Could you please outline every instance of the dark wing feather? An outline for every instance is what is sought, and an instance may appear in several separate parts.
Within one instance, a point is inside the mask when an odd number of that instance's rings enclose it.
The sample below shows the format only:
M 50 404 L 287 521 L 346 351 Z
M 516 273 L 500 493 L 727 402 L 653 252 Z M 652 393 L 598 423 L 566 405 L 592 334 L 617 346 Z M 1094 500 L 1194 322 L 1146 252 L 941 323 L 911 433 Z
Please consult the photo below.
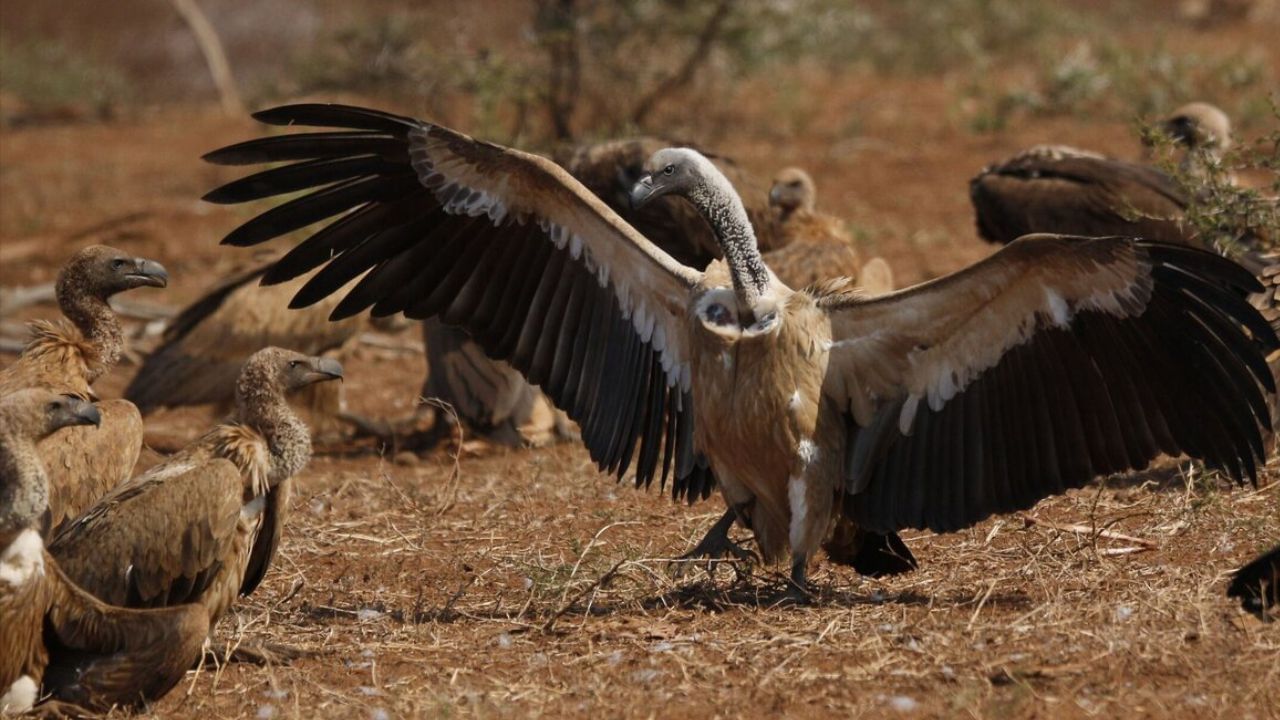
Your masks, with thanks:
M 1019 240 L 985 261 L 953 276 L 874 300 L 845 300 L 831 310 L 834 342 L 826 394 L 847 409 L 851 419 L 845 510 L 861 528 L 884 532 L 912 526 L 951 532 L 994 514 L 1027 508 L 1046 496 L 1080 486 L 1099 475 L 1144 468 L 1158 454 L 1188 454 L 1239 479 L 1256 479 L 1257 463 L 1265 457 L 1259 428 L 1271 428 L 1263 392 L 1275 394 L 1275 384 L 1263 358 L 1280 344 L 1270 326 L 1245 300 L 1259 285 L 1244 268 L 1205 250 L 1126 239 L 1037 236 Z
M 980 236 L 991 242 L 1006 244 L 1024 235 L 1034 233 L 1055 233 L 1085 236 L 1126 236 L 1171 243 L 1196 244 L 1192 228 L 1180 223 L 1188 201 L 1172 178 L 1153 167 L 1090 155 L 1031 151 L 987 168 L 970 180 L 970 195 Z
M 442 127 L 360 108 L 301 104 L 256 114 L 265 123 L 335 127 L 344 131 L 266 138 L 209 154 L 211 162 L 284 161 L 306 158 L 327 159 L 311 188 L 304 188 L 308 166 L 268 170 L 210 194 L 215 201 L 315 189 L 246 223 L 227 237 L 230 244 L 253 244 L 333 216 L 340 216 L 276 263 L 269 276 L 286 279 L 325 264 L 294 299 L 302 304 L 336 292 L 342 283 L 364 274 L 333 312 L 342 318 L 371 308 L 375 316 L 401 312 L 415 318 L 439 317 L 464 329 L 492 358 L 505 360 L 522 373 L 548 383 L 548 397 L 581 425 L 586 445 L 601 468 L 621 475 L 639 446 L 640 457 L 655 457 L 657 445 L 681 459 L 674 487 L 683 492 L 694 475 L 698 493 L 707 482 L 692 450 L 692 432 L 673 432 L 677 425 L 693 427 L 682 328 L 687 294 L 700 277 L 648 242 L 563 170 L 544 159 L 475 140 Z M 641 463 L 638 482 L 652 482 L 655 463 Z M 651 391 L 641 380 L 660 375 L 664 392 Z M 360 131 L 367 131 L 368 148 L 359 144 Z M 631 414 L 625 423 L 617 413 L 624 408 Z M 591 343 L 576 342 L 590 333 Z M 349 168 L 345 177 L 334 168 Z
M 1228 596 L 1238 598 L 1246 610 L 1264 615 L 1280 602 L 1280 545 L 1271 550 L 1261 555 L 1235 572 L 1227 591 Z

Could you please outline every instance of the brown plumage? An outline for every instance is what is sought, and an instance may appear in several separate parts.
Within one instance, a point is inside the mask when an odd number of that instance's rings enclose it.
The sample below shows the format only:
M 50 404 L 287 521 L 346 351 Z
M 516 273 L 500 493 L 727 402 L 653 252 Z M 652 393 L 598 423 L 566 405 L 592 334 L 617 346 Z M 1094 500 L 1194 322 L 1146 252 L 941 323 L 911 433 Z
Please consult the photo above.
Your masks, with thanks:
M 869 260 L 870 272 L 868 277 L 863 278 L 863 267 L 852 236 L 843 220 L 816 210 L 816 186 L 811 176 L 804 169 L 788 166 L 775 175 L 769 194 L 770 207 L 777 213 L 774 223 L 780 238 L 779 249 L 763 252 L 765 262 L 785 284 L 796 289 L 842 277 L 852 279 L 869 294 L 882 294 L 893 290 L 893 276 L 887 262 L 880 258 Z
M 26 389 L 0 397 L 0 714 L 21 713 L 43 696 L 92 710 L 105 710 L 113 706 L 131 706 L 159 698 L 178 681 L 197 658 L 208 630 L 208 616 L 202 608 L 190 605 L 154 611 L 127 610 L 106 605 L 73 584 L 45 550 L 39 525 L 47 519 L 46 477 L 35 442 L 58 428 L 98 424 L 102 420 L 96 409 L 84 400 L 39 389 Z
M 92 398 L 92 384 L 118 361 L 124 347 L 122 328 L 108 301 L 111 296 L 138 287 L 166 287 L 168 276 L 163 267 L 151 260 L 129 257 L 117 249 L 93 245 L 76 253 L 60 271 L 56 285 L 57 300 L 65 319 L 55 323 L 39 321 L 32 323 L 33 339 L 15 363 L 0 371 L 0 395 L 28 386 Z M 124 399 L 101 402 L 102 426 L 92 431 L 73 427 L 57 432 L 39 443 L 41 456 L 49 477 L 51 531 L 80 513 L 113 487 L 130 476 L 141 449 L 143 426 L 138 409 Z
M 1060 145 L 1042 145 L 1028 149 L 1007 160 L 986 167 L 969 182 L 979 235 L 990 242 L 1005 244 L 1029 233 L 1047 232 L 1089 236 L 1119 235 L 1205 247 L 1193 228 L 1182 220 L 1190 198 L 1171 176 L 1152 166 L 1104 157 L 1096 153 Z M 1230 124 L 1225 114 L 1207 103 L 1192 103 L 1180 108 L 1158 125 L 1163 132 L 1186 148 L 1182 163 L 1184 172 L 1194 175 L 1204 162 L 1214 162 L 1230 144 Z
M 291 311 L 288 301 L 304 283 L 301 279 L 274 285 L 259 285 L 270 265 L 259 264 L 252 268 L 229 276 L 184 309 L 166 328 L 162 344 L 149 354 L 124 393 L 145 414 L 159 408 L 212 403 L 223 415 L 234 405 L 236 380 L 246 358 L 265 346 L 286 347 L 308 355 L 327 355 L 343 361 L 359 335 L 371 328 L 367 318 L 357 317 L 334 323 L 327 320 L 337 300 Z M 338 430 L 338 416 L 344 410 L 340 383 L 322 383 L 300 390 L 293 403 L 305 412 L 306 421 L 318 435 Z
M 207 609 L 211 625 L 216 623 L 239 595 L 246 595 L 258 586 L 277 550 L 286 518 L 293 477 L 307 464 L 311 449 L 309 430 L 285 401 L 288 394 L 309 385 L 341 378 L 341 365 L 332 360 L 269 347 L 248 358 L 237 381 L 236 409 L 232 418 L 155 467 L 115 489 L 54 539 L 49 549 L 70 576 L 85 589 L 106 602 L 132 607 L 159 607 L 194 601 Z
M 444 127 L 369 109 L 299 104 L 256 114 L 271 124 L 346 128 L 264 138 L 210 153 L 208 160 L 231 164 L 303 160 L 254 175 L 214 192 L 222 201 L 242 201 L 312 189 L 232 231 L 223 242 L 248 247 L 351 209 L 277 262 L 281 276 L 295 276 L 323 266 L 294 300 L 312 303 L 364 275 L 336 308 L 335 318 L 362 312 L 441 318 L 464 327 L 490 355 L 507 360 L 580 424 L 584 444 L 601 469 L 644 485 L 672 477 L 676 496 L 706 496 L 715 484 L 750 523 L 767 560 L 790 555 L 794 583 L 803 588 L 806 563 L 840 516 L 864 530 L 886 533 L 910 526 L 952 531 L 1087 482 L 1097 475 L 1143 467 L 1159 453 L 1192 455 L 1236 478 L 1255 477 L 1267 416 L 1263 393 L 1275 391 L 1262 355 L 1280 342 L 1243 295 L 1259 288 L 1256 279 L 1228 260 L 1196 249 L 1118 238 L 1029 237 L 958 274 L 868 300 L 841 280 L 798 291 L 780 282 L 763 262 L 742 201 L 713 163 L 691 149 L 664 149 L 650 158 L 630 197 L 638 207 L 666 194 L 688 198 L 712 228 L 724 256 L 704 272 L 683 265 L 651 243 L 563 169 L 544 158 L 478 141 Z

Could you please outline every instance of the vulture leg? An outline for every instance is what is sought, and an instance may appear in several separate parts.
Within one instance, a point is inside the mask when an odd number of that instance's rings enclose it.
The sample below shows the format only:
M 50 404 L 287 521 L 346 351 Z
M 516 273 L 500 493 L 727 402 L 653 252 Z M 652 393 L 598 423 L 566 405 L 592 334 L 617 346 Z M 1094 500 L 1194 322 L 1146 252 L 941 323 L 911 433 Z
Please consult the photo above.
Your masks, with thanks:
M 731 506 L 724 514 L 707 532 L 694 548 L 677 559 L 682 563 L 677 566 L 677 577 L 681 574 L 680 569 L 687 563 L 701 559 L 707 559 L 706 568 L 709 573 L 713 573 L 717 561 L 727 556 L 744 563 L 753 563 L 759 560 L 756 554 L 741 544 L 732 540 L 728 534 L 735 521 L 742 517 L 745 521 L 747 509 L 745 506 Z
M 808 585 L 806 574 L 807 556 L 804 552 L 793 553 L 789 585 L 784 600 L 785 604 L 807 605 L 812 602 L 813 596 Z
M 275 666 L 288 665 L 294 660 L 315 656 L 315 652 L 277 643 L 251 643 L 241 644 L 231 649 L 210 647 L 206 650 L 206 659 L 218 666 L 230 664 L 247 664 L 263 666 Z

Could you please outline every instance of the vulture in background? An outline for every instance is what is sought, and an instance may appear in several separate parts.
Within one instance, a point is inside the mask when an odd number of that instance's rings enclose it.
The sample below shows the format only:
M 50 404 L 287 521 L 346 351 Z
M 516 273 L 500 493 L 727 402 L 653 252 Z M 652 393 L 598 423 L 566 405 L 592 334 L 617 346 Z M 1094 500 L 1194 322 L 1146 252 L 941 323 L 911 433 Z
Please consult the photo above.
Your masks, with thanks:
M 190 605 L 151 611 L 130 610 L 108 606 L 77 587 L 45 550 L 41 526 L 47 519 L 47 479 L 36 442 L 61 428 L 98 425 L 103 419 L 97 408 L 82 399 L 32 387 L 0 396 L 0 715 L 19 714 L 31 709 L 38 699 L 47 697 L 76 707 L 65 709 L 78 712 L 80 708 L 105 712 L 114 706 L 134 706 L 159 698 L 178 682 L 199 656 L 209 625 L 204 608 Z
M 266 346 L 286 347 L 308 355 L 327 355 L 343 361 L 359 335 L 372 327 L 367 317 L 355 317 L 339 322 L 328 322 L 328 316 L 337 303 L 337 298 L 297 311 L 289 310 L 289 300 L 303 284 L 302 278 L 277 285 L 259 285 L 271 264 L 258 264 L 253 268 L 233 274 L 181 311 L 165 329 L 162 343 L 147 357 L 124 393 L 145 415 L 159 408 L 213 403 L 221 415 L 234 408 L 237 378 L 247 357 Z M 344 412 L 340 383 L 319 383 L 300 390 L 294 400 L 296 406 L 304 409 L 308 425 L 321 437 L 338 432 Z
M 1245 609 L 1265 618 L 1272 615 L 1277 602 L 1280 602 L 1280 546 L 1277 546 L 1236 571 L 1227 591 L 1228 596 L 1238 598 Z
M 0 396 L 29 386 L 89 398 L 94 397 L 91 385 L 117 363 L 125 347 L 120 320 L 107 302 L 112 295 L 140 287 L 166 287 L 169 275 L 159 263 L 103 246 L 91 246 L 76 252 L 61 270 L 56 280 L 56 297 L 64 319 L 58 322 L 37 321 L 31 324 L 34 337 L 14 363 L 0 371 Z M 49 476 L 50 531 L 55 531 L 66 521 L 73 518 L 131 475 L 142 446 L 143 426 L 139 410 L 125 399 L 100 402 L 101 428 L 68 427 L 39 442 L 41 458 Z
M 1205 240 L 1196 237 L 1195 229 L 1182 221 L 1189 199 L 1176 180 L 1154 166 L 1108 158 L 1093 152 L 1060 145 L 1041 145 L 1028 149 L 1007 160 L 986 167 L 970 181 L 970 197 L 976 213 L 977 233 L 988 242 L 1006 244 L 1028 233 L 1047 232 L 1092 236 L 1122 235 L 1216 250 Z M 1181 162 L 1184 172 L 1195 177 L 1206 163 L 1216 163 L 1231 143 L 1229 120 L 1221 110 L 1205 103 L 1190 103 L 1159 124 L 1164 133 L 1186 149 Z M 1247 254 L 1237 258 L 1257 275 L 1267 263 Z
M 648 160 L 629 200 L 641 209 L 666 195 L 686 198 L 710 226 L 723 258 L 701 270 L 679 263 L 562 168 L 546 158 L 474 139 L 440 125 L 368 109 L 306 103 L 259 112 L 254 117 L 273 125 L 333 128 L 261 138 L 212 152 L 205 158 L 221 165 L 289 162 L 235 182 L 237 202 L 305 191 L 232 230 L 223 243 L 247 248 L 333 217 L 286 253 L 272 270 L 281 281 L 319 269 L 293 299 L 298 306 L 318 302 L 360 277 L 334 310 L 332 318 L 400 313 L 462 326 L 490 356 L 506 360 L 579 424 L 584 445 L 602 470 L 644 485 L 671 480 L 675 497 L 706 497 L 714 487 L 752 530 L 765 561 L 789 559 L 796 600 L 807 598 L 806 565 L 839 519 L 859 531 L 886 534 L 905 528 L 957 531 L 996 513 L 1016 511 L 1102 475 L 1145 467 L 1158 454 L 1191 455 L 1239 480 L 1254 479 L 1263 450 L 1260 426 L 1270 426 L 1264 397 L 1275 390 L 1263 356 L 1280 342 L 1244 296 L 1259 289 L 1257 279 L 1231 261 L 1195 248 L 1123 237 L 1026 236 L 960 273 L 870 299 L 840 280 L 798 290 L 787 286 L 764 263 L 748 213 L 736 191 L 714 163 L 693 149 L 661 149 Z
M 781 239 L 780 249 L 764 254 L 764 260 L 785 284 L 796 289 L 840 277 L 846 277 L 857 282 L 864 292 L 875 295 L 893 291 L 893 273 L 883 258 L 873 258 L 864 266 L 860 261 L 853 239 L 842 219 L 816 211 L 816 186 L 810 175 L 801 168 L 790 167 L 782 170 L 775 177 L 769 195 L 770 204 L 777 213 L 777 225 Z
M 236 408 L 232 417 L 163 462 L 115 489 L 55 537 L 49 549 L 72 580 L 103 601 L 128 607 L 162 607 L 194 602 L 207 610 L 211 628 L 239 596 L 249 594 L 259 585 L 278 549 L 288 510 L 293 477 L 305 467 L 311 456 L 310 431 L 286 401 L 287 395 L 310 385 L 343 378 L 341 365 L 331 358 L 311 357 L 278 348 L 265 348 L 247 359 L 236 383 Z

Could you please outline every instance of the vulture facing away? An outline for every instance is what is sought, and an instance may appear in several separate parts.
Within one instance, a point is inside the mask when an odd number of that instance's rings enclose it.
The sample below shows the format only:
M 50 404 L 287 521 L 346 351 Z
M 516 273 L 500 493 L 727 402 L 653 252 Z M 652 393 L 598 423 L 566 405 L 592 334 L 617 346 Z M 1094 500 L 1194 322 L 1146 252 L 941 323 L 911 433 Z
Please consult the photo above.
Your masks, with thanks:
M 342 368 L 334 359 L 306 356 L 277 348 L 265 348 L 247 359 L 237 381 L 236 409 L 230 421 L 217 426 L 170 458 L 112 491 L 84 515 L 66 527 L 52 542 L 49 550 L 75 582 L 105 602 L 130 607 L 160 607 L 193 602 L 205 607 L 213 627 L 238 596 L 256 590 L 275 555 L 286 519 L 293 478 L 309 462 L 311 451 L 310 432 L 285 400 L 288 394 L 310 385 L 342 378 Z
M 148 356 L 124 393 L 145 414 L 159 408 L 213 403 L 223 415 L 234 406 L 237 378 L 247 357 L 266 346 L 286 347 L 308 355 L 332 355 L 341 361 L 357 336 L 371 327 L 366 317 L 357 317 L 334 323 L 327 320 L 338 298 L 298 311 L 289 311 L 288 302 L 304 282 L 300 279 L 277 285 L 259 285 L 271 265 L 260 265 L 230 276 L 185 308 L 166 328 L 162 344 Z M 319 383 L 299 391 L 295 405 L 306 410 L 307 423 L 319 436 L 337 431 L 343 404 L 339 383 Z
M 630 195 L 636 207 L 670 194 L 685 197 L 709 224 L 724 258 L 701 271 L 682 264 L 653 244 L 562 168 L 541 157 L 477 140 L 439 125 L 367 109 L 306 103 L 256 113 L 269 124 L 339 128 L 252 140 L 216 151 L 206 158 L 221 164 L 297 162 L 263 171 L 214 192 L 224 201 L 245 201 L 308 190 L 231 231 L 223 243 L 248 247 L 336 216 L 280 258 L 273 271 L 281 281 L 320 268 L 293 300 L 298 306 L 316 302 L 360 277 L 333 312 L 335 320 L 362 312 L 432 317 L 463 327 L 491 356 L 507 360 L 580 425 L 583 442 L 601 469 L 644 485 L 671 480 L 676 497 L 705 497 L 715 486 L 751 527 L 766 561 L 789 556 L 796 591 L 803 593 L 807 563 L 838 519 L 880 534 L 914 526 L 944 532 L 966 527 L 994 513 L 1014 511 L 1108 473 L 1144 467 L 1160 453 L 1197 457 L 1237 479 L 1254 478 L 1263 447 L 1259 426 L 1268 424 L 1264 393 L 1275 390 L 1263 356 L 1280 342 L 1244 296 L 1259 289 L 1256 279 L 1231 261 L 1201 250 L 1125 238 L 1027 237 L 960 273 L 887 295 L 866 299 L 841 280 L 795 291 L 765 265 L 743 202 L 715 165 L 693 149 L 663 149 L 653 155 Z
M 39 321 L 32 323 L 33 339 L 14 363 L 0 371 L 0 396 L 22 388 L 35 387 L 61 393 L 93 398 L 92 384 L 118 362 L 124 348 L 123 328 L 107 301 L 112 295 L 139 287 L 166 287 L 169 275 L 158 262 L 128 256 L 121 251 L 106 246 L 91 246 L 78 251 L 61 270 L 56 281 L 56 297 L 65 320 L 54 323 Z M 49 477 L 50 532 L 74 517 L 131 474 L 142 446 L 143 426 L 139 411 L 131 402 L 116 399 L 99 403 L 102 420 L 100 428 L 68 427 L 39 442 L 40 455 Z
M 129 610 L 105 605 L 72 583 L 44 547 L 41 524 L 47 520 L 47 480 L 36 441 L 61 428 L 96 425 L 103 419 L 97 409 L 85 400 L 40 389 L 26 389 L 0 397 L 0 715 L 18 714 L 30 709 L 37 700 L 46 696 L 84 709 L 105 711 L 114 706 L 134 706 L 160 697 L 178 682 L 198 657 L 208 630 L 208 618 L 203 608 L 191 605 L 152 611 Z
M 1093 152 L 1057 145 L 1042 145 L 1028 149 L 1003 162 L 987 166 L 969 182 L 979 235 L 989 242 L 1005 244 L 1029 233 L 1046 232 L 1091 236 L 1121 235 L 1215 249 L 1195 234 L 1195 229 L 1182 221 L 1190 199 L 1176 180 L 1154 166 L 1108 158 Z M 1190 103 L 1159 124 L 1165 134 L 1187 148 L 1182 161 L 1184 171 L 1194 175 L 1204 162 L 1215 162 L 1230 144 L 1230 123 L 1221 110 L 1204 103 Z M 1239 258 L 1257 275 L 1264 266 L 1251 257 Z

